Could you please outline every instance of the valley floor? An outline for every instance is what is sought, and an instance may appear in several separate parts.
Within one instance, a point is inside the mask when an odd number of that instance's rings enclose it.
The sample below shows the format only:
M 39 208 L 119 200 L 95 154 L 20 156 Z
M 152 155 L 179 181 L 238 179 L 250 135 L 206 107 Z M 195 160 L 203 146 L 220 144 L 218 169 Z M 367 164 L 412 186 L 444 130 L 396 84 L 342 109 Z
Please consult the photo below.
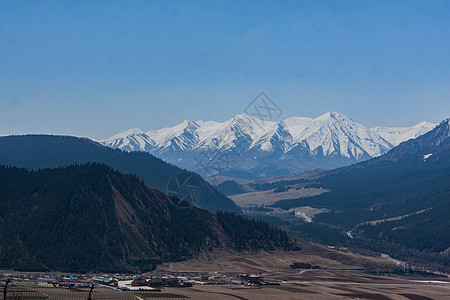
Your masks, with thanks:
M 216 258 L 206 256 L 182 262 L 159 265 L 156 271 L 163 272 L 177 272 L 214 271 L 236 275 L 240 273 L 255 274 L 261 274 L 265 278 L 271 278 L 282 281 L 279 285 L 270 285 L 259 288 L 229 286 L 231 285 L 196 285 L 191 288 L 185 288 L 175 292 L 183 297 L 193 299 L 358 299 L 391 300 L 398 299 L 424 300 L 435 299 L 450 299 L 450 278 L 439 277 L 435 278 L 420 278 L 396 276 L 377 276 L 368 274 L 392 268 L 394 263 L 384 258 L 364 256 L 335 250 L 315 244 L 299 240 L 301 251 L 288 251 L 229 254 L 219 254 Z M 295 262 L 308 263 L 314 266 L 320 266 L 319 270 L 292 270 L 289 265 Z M 162 293 L 175 290 L 163 288 Z
M 99 286 L 94 289 L 90 299 L 127 300 L 168 299 L 195 299 L 199 300 L 222 299 L 261 300 L 284 299 L 316 299 L 320 300 L 345 299 L 404 300 L 441 300 L 450 299 L 450 279 L 434 279 L 376 276 L 369 275 L 360 271 L 326 270 L 310 270 L 281 275 L 275 277 L 283 281 L 278 285 L 270 285 L 259 287 L 248 287 L 228 284 L 200 285 L 195 285 L 191 287 L 164 287 L 156 291 L 123 291 L 103 286 Z M 46 286 L 21 288 L 12 287 L 7 299 L 50 299 L 54 300 L 69 299 L 88 299 L 88 289 L 80 290 L 52 287 L 45 283 Z
M 120 291 L 116 288 L 97 284 L 93 290 L 91 299 L 114 299 L 133 300 L 156 299 L 196 299 L 200 300 L 219 299 L 263 300 L 280 299 L 362 299 L 385 300 L 431 300 L 450 299 L 450 277 L 421 277 L 393 275 L 392 270 L 397 266 L 387 258 L 366 256 L 340 251 L 297 239 L 297 244 L 301 251 L 266 251 L 239 253 L 203 253 L 200 257 L 180 262 L 158 265 L 157 269 L 146 276 L 176 276 L 198 277 L 207 274 L 207 278 L 216 278 L 218 280 L 196 281 L 192 287 L 172 286 L 160 286 L 152 290 L 137 290 Z M 8 298 L 6 299 L 88 299 L 89 288 L 77 289 L 54 287 L 50 284 L 42 282 L 33 285 L 31 281 L 15 281 L 10 285 L 8 297 L 22 296 L 24 298 Z M 266 283 L 261 285 L 236 283 L 243 273 L 250 275 L 259 275 Z M 7 275 L 6 272 L 3 276 L 15 277 L 14 273 Z M 25 278 L 30 274 L 19 274 Z M 89 279 L 92 275 L 81 275 Z
M 422 279 L 412 279 L 380 277 L 367 275 L 359 272 L 331 271 L 319 271 L 315 270 L 296 275 L 287 276 L 287 281 L 279 285 L 267 286 L 258 289 L 252 288 L 244 288 L 238 289 L 228 286 L 216 286 L 210 285 L 196 286 L 176 291 L 176 293 L 186 298 L 203 300 L 210 299 L 287 299 L 362 299 L 387 300 L 389 299 L 396 300 L 425 300 L 450 299 L 450 281 L 435 280 L 437 282 L 432 282 Z M 166 288 L 162 290 L 163 293 L 170 289 Z

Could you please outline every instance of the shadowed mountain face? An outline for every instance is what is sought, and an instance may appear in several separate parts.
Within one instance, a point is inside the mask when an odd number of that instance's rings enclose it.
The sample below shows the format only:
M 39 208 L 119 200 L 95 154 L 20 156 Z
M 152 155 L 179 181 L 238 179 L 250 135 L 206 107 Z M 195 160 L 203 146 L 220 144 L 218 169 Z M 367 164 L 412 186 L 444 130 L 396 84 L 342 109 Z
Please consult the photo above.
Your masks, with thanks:
M 228 198 L 222 194 L 196 174 L 186 171 L 157 158 L 150 154 L 141 152 L 128 153 L 103 146 L 89 139 L 65 136 L 35 135 L 28 135 L 24 136 L 14 136 L 0 137 L 0 164 L 34 169 L 60 167 L 76 163 L 97 162 L 106 164 L 122 172 L 135 174 L 149 185 L 166 192 L 170 183 L 178 176 L 191 177 L 191 181 L 196 183 L 192 188 L 196 190 L 195 196 L 185 197 L 185 194 L 177 194 L 177 190 L 172 189 L 171 193 L 197 206 L 213 212 L 217 210 L 239 212 L 239 208 Z
M 384 204 L 401 201 L 405 203 L 405 209 L 410 208 L 408 204 L 409 199 L 424 197 L 430 193 L 448 188 L 450 168 L 450 149 L 449 120 L 444 120 L 435 129 L 415 139 L 404 142 L 384 155 L 358 164 L 321 173 L 318 185 L 332 191 L 322 195 L 301 200 L 291 200 L 281 201 L 276 204 L 286 207 L 293 207 L 302 202 L 336 209 L 343 208 L 352 208 Z
M 403 142 L 384 155 L 356 165 L 336 170 L 335 174 L 358 168 L 365 168 L 366 172 L 382 168 L 394 168 L 399 167 L 414 168 L 418 169 L 425 168 L 445 167 L 450 166 L 450 137 L 449 128 L 450 118 L 443 121 L 434 129 L 414 139 Z
M 248 220 L 230 213 L 213 214 L 205 210 L 199 209 L 148 186 L 134 176 L 120 173 L 104 165 L 96 164 L 88 164 L 62 168 L 33 171 L 8 167 L 0 167 L 0 233 L 0 268 L 10 268 L 26 270 L 56 270 L 76 272 L 99 271 L 145 271 L 153 269 L 155 264 L 166 261 L 177 261 L 196 256 L 203 251 L 225 250 L 232 251 L 267 249 L 290 249 L 291 245 L 285 233 L 264 223 Z

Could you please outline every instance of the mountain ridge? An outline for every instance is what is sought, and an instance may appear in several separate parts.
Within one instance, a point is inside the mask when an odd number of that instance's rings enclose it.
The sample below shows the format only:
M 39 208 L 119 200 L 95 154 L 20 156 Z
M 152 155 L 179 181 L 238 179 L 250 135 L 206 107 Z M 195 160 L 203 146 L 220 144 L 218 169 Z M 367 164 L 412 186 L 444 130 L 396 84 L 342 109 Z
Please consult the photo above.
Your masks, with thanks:
M 370 128 L 370 129 L 384 138 L 388 141 L 395 146 L 399 145 L 401 142 L 406 141 L 410 139 L 416 138 L 421 135 L 427 132 L 432 128 L 433 128 L 437 125 L 429 122 L 423 121 L 415 125 L 408 127 L 398 127 L 378 126 Z
M 204 176 L 247 174 L 251 179 L 290 174 L 318 168 L 331 169 L 348 165 L 376 157 L 388 152 L 401 139 L 408 139 L 431 130 L 436 124 L 423 122 L 411 127 L 394 128 L 388 127 L 376 127 L 369 129 L 346 116 L 336 112 L 329 112 L 316 118 L 291 117 L 279 122 L 263 121 L 246 114 L 237 115 L 224 122 L 206 121 L 184 121 L 178 125 L 145 132 L 140 129 L 132 129 L 99 141 L 103 145 L 128 151 L 146 151 L 184 168 L 198 172 Z M 215 159 L 210 152 L 215 152 L 217 156 L 226 158 L 225 166 L 210 173 L 206 172 L 204 165 Z
M 103 163 L 125 173 L 132 173 L 143 179 L 145 183 L 160 190 L 167 192 L 170 184 L 178 176 L 190 177 L 195 183 L 194 187 L 202 191 L 196 198 L 190 196 L 184 200 L 215 213 L 218 210 L 239 212 L 240 210 L 233 201 L 223 195 L 198 175 L 170 164 L 148 153 L 142 152 L 126 152 L 116 149 L 109 148 L 87 138 L 80 138 L 69 136 L 37 135 L 26 135 L 24 136 L 12 136 L 0 137 L 0 164 L 33 169 L 51 168 L 67 166 L 75 163 L 80 164 L 90 162 Z

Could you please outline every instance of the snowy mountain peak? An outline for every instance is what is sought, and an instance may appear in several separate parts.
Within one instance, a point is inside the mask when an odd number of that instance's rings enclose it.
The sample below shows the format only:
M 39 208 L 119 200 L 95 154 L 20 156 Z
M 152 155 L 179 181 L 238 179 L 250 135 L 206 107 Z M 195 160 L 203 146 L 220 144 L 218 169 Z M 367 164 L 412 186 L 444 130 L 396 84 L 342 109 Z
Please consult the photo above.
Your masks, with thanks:
M 132 128 L 134 129 L 130 129 L 117 134 L 108 139 L 108 140 L 111 139 L 124 138 L 133 135 L 137 135 L 146 133 L 141 129 L 139 128 Z
M 328 112 L 322 115 L 315 119 L 321 120 L 324 119 L 334 119 L 340 121 L 346 120 L 350 120 L 350 118 L 338 112 L 332 111 L 330 112 Z
M 246 114 L 247 113 L 243 113 L 235 116 L 228 121 L 229 124 L 242 124 L 243 126 L 247 126 L 252 129 L 257 127 L 261 127 L 262 129 L 266 129 L 272 127 L 276 122 L 266 120 L 262 120 L 252 115 Z
M 435 128 L 436 124 L 424 121 L 421 122 L 413 126 L 414 127 L 419 127 L 417 128 L 426 127 L 432 127 L 434 126 Z
M 254 120 L 260 120 L 255 117 L 249 114 L 243 113 L 242 114 L 238 114 L 233 117 L 232 120 L 242 120 L 250 122 L 254 122 Z
M 431 141 L 431 144 L 436 146 L 439 145 L 450 138 L 450 118 L 443 121 L 425 136 Z
M 436 124 L 431 123 L 423 121 L 413 126 L 409 127 L 397 127 L 379 126 L 371 128 L 371 132 L 372 131 L 381 136 L 389 142 L 394 146 L 398 145 L 402 142 L 415 138 L 428 132 L 436 126 Z
M 200 127 L 196 122 L 192 121 L 187 121 L 186 124 L 185 130 L 190 131 L 194 131 L 198 128 Z
M 146 133 L 139 128 L 134 128 L 115 135 L 108 139 L 98 141 L 106 146 L 113 148 L 118 148 L 123 150 L 132 151 L 150 151 L 156 144 Z
M 232 125 L 237 124 L 241 124 L 241 126 L 248 126 L 252 127 L 258 120 L 254 118 L 250 115 L 246 114 L 240 114 L 235 116 L 228 121 L 228 124 Z

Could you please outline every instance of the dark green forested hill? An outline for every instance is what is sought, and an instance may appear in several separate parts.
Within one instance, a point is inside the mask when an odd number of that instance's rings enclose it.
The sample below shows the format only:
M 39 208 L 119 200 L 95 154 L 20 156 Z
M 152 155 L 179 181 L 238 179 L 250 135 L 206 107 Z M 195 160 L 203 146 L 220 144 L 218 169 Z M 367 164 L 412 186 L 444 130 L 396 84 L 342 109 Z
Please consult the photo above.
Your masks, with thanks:
M 353 230 L 353 234 L 375 241 L 383 239 L 390 243 L 395 243 L 405 247 L 419 250 L 423 252 L 428 252 L 441 253 L 450 248 L 450 189 L 444 191 L 438 192 L 431 195 L 422 200 L 430 206 L 427 210 L 421 211 L 419 213 L 407 216 L 400 219 L 386 222 L 380 222 L 376 224 L 364 224 L 359 226 Z
M 149 185 L 166 192 L 168 186 L 175 176 L 180 175 L 192 176 L 192 179 L 201 191 L 193 201 L 188 196 L 185 200 L 212 212 L 219 210 L 224 211 L 241 212 L 234 202 L 219 192 L 197 174 L 186 171 L 144 152 L 125 152 L 108 148 L 88 139 L 66 136 L 38 135 L 25 135 L 23 136 L 14 136 L 0 137 L 0 164 L 34 169 L 62 167 L 77 163 L 96 162 L 103 163 L 125 173 L 131 173 L 135 174 Z
M 0 166 L 0 268 L 9 268 L 27 270 L 98 271 L 150 270 L 155 264 L 165 261 L 177 261 L 192 257 L 200 252 L 214 249 L 245 250 L 291 248 L 288 237 L 285 233 L 262 222 L 251 221 L 230 213 L 220 213 L 216 215 L 174 198 L 170 198 L 158 190 L 150 187 L 133 175 L 126 175 L 101 164 L 90 163 L 83 165 L 74 165 L 63 168 L 45 169 L 34 171 L 12 167 Z

